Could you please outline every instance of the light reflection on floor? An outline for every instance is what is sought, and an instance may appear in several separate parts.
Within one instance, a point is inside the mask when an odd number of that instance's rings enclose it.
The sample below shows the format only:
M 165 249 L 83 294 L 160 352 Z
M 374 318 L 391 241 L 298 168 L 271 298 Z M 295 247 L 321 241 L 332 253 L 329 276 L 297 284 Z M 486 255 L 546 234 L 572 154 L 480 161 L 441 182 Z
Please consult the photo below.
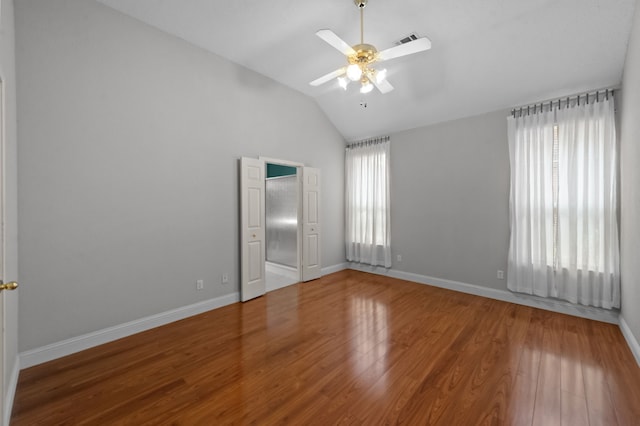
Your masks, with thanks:
M 372 298 L 355 296 L 351 300 L 350 318 L 352 339 L 351 338 L 352 353 L 360 355 L 351 357 L 354 374 L 361 376 L 363 380 L 370 378 L 375 381 L 366 385 L 377 384 L 375 388 L 380 392 L 384 392 L 386 388 L 386 378 L 384 374 L 387 369 L 386 355 L 389 348 L 389 318 L 387 306 L 383 303 Z M 371 374 L 362 374 L 367 372 Z

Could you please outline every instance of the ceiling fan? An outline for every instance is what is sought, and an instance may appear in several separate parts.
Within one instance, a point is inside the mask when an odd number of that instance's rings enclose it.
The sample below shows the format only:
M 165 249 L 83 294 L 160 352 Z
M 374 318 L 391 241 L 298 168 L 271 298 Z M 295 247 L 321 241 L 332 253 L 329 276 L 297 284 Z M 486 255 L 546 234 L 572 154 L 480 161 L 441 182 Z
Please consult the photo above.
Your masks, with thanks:
M 367 4 L 368 0 L 354 0 L 355 5 L 360 9 L 360 44 L 350 46 L 332 31 L 328 29 L 323 29 L 316 32 L 317 36 L 347 56 L 349 65 L 335 70 L 311 82 L 311 86 L 318 86 L 331 80 L 337 78 L 340 87 L 346 90 L 350 81 L 361 82 L 360 93 L 366 93 L 372 91 L 374 86 L 383 94 L 392 91 L 393 87 L 386 79 L 386 69 L 379 70 L 372 67 L 373 64 L 424 51 L 431 49 L 431 41 L 426 37 L 421 37 L 403 44 L 398 45 L 379 52 L 373 45 L 364 43 L 364 9 Z

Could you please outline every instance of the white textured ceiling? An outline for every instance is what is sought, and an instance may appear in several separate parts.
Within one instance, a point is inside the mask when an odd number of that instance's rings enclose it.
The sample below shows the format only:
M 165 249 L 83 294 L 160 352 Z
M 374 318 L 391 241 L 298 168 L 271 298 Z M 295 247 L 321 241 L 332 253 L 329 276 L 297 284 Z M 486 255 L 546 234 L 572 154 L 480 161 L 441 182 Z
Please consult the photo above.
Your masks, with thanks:
M 310 81 L 345 64 L 344 56 L 314 35 L 318 29 L 329 28 L 350 44 L 359 43 L 359 12 L 352 0 L 97 0 L 122 12 L 273 79 L 314 98 L 347 141 L 379 135 L 593 89 L 615 86 L 620 83 L 636 0 L 370 0 L 365 10 L 365 41 L 381 50 L 393 46 L 394 42 L 413 32 L 431 39 L 434 47 L 429 51 L 387 62 L 388 78 L 396 89 L 385 96 L 375 91 L 362 96 L 354 85 L 344 92 L 334 81 L 319 87 L 310 87 Z M 367 109 L 360 106 L 361 100 L 367 101 Z

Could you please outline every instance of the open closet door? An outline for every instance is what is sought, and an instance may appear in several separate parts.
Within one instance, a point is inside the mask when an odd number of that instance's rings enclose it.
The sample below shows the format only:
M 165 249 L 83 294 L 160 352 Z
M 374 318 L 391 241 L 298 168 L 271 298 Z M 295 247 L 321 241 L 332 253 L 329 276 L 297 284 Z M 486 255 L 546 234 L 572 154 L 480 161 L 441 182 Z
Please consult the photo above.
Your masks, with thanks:
M 241 195 L 241 243 L 242 247 L 241 266 L 241 298 L 243 302 L 260 296 L 266 293 L 265 272 L 265 188 L 264 162 L 260 160 L 242 157 L 241 162 L 241 177 L 240 181 Z
M 320 198 L 320 170 L 308 167 L 303 167 L 302 170 L 303 185 L 302 186 L 303 198 L 302 221 L 302 281 L 310 281 L 321 277 L 321 247 L 319 206 Z

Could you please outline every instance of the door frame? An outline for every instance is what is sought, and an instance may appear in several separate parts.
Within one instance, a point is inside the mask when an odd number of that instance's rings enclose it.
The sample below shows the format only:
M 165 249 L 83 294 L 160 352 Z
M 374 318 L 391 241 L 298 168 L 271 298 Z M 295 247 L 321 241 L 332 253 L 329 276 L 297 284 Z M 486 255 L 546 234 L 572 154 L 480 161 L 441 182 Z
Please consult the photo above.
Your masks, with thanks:
M 302 192 L 302 176 L 304 165 L 303 163 L 286 160 L 283 160 L 269 157 L 259 156 L 258 159 L 263 161 L 265 181 L 266 181 L 266 177 L 267 163 L 288 166 L 296 168 L 296 186 L 298 206 L 297 213 L 297 253 L 296 257 L 298 282 L 302 282 L 302 211 L 303 207 Z M 266 264 L 266 257 L 264 261 Z
M 268 157 L 261 156 L 257 158 L 241 157 L 238 162 L 240 166 L 239 174 L 240 180 L 239 191 L 240 201 L 240 299 L 244 302 L 266 294 L 266 256 L 265 203 L 266 163 L 285 165 L 296 167 L 298 184 L 298 242 L 297 252 L 298 264 L 298 282 L 310 281 L 321 277 L 321 259 L 320 234 L 321 224 L 317 222 L 305 224 L 306 216 L 307 202 L 316 209 L 315 215 L 316 219 L 320 217 L 319 208 L 320 169 L 308 167 L 302 163 Z M 253 190 L 258 189 L 261 195 L 260 210 L 254 218 L 259 216 L 259 223 L 254 221 L 251 234 L 247 227 L 251 206 L 257 205 L 249 196 L 249 181 L 253 182 Z M 310 269 L 306 264 L 308 259 L 305 250 L 307 231 L 307 225 L 311 226 L 310 231 L 314 231 L 316 236 L 314 257 L 315 261 L 314 268 Z M 315 179 L 311 186 L 316 186 L 314 202 L 305 199 L 307 195 L 305 181 L 307 172 L 311 172 Z M 248 255 L 250 239 L 253 245 L 259 241 L 262 247 L 261 262 L 252 264 L 251 260 L 256 258 Z M 259 179 L 249 175 L 249 166 L 259 170 L 262 181 L 259 185 Z M 251 267 L 253 271 L 260 274 L 248 275 Z M 250 284 L 250 277 L 255 277 Z M 258 288 L 260 281 L 262 288 Z

